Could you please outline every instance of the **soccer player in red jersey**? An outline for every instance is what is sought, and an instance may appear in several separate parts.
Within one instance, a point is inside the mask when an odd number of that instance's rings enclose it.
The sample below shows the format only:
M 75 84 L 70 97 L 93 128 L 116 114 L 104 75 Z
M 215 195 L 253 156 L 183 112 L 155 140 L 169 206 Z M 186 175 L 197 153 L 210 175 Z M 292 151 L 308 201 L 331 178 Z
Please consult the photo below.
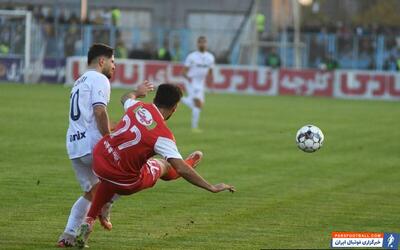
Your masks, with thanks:
M 122 119 L 111 134 L 104 136 L 96 145 L 93 152 L 93 171 L 99 177 L 100 181 L 85 222 L 81 225 L 77 239 L 77 247 L 84 247 L 91 232 L 95 221 L 103 206 L 112 199 L 115 194 L 124 195 L 129 195 L 154 186 L 158 179 L 173 180 L 182 177 L 192 184 L 215 193 L 227 190 L 234 192 L 235 188 L 224 183 L 214 185 L 210 184 L 193 169 L 202 158 L 202 153 L 198 151 L 193 153 L 184 161 L 177 148 L 173 134 L 167 126 L 166 122 L 176 110 L 178 104 L 182 96 L 180 88 L 171 84 L 161 84 L 157 90 L 153 103 L 144 103 L 136 100 L 136 92 L 131 92 L 122 97 L 121 101 L 126 112 Z M 157 154 L 165 159 L 158 159 L 150 158 Z

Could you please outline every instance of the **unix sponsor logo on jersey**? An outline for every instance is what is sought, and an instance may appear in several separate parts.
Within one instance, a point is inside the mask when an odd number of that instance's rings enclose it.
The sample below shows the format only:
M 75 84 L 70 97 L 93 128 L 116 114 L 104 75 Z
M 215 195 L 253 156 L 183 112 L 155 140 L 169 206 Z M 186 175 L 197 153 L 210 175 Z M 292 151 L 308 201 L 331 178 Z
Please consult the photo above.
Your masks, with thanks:
M 86 134 L 85 136 L 86 131 L 84 132 L 77 131 L 77 133 L 75 134 L 70 135 L 70 142 L 81 140 L 81 139 L 86 138 Z
M 204 68 L 208 68 L 210 66 L 206 64 L 196 64 L 196 67 Z
M 143 125 L 149 130 L 155 128 L 157 124 L 153 119 L 153 118 L 150 112 L 146 109 L 141 106 L 139 106 L 133 111 L 135 112 L 135 116 L 138 122 Z

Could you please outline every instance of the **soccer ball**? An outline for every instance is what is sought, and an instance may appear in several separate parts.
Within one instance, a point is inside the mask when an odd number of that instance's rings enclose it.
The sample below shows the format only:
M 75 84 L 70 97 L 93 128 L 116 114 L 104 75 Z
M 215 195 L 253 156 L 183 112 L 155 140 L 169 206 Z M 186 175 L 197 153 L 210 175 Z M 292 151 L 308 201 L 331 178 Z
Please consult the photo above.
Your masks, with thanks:
M 296 135 L 296 141 L 298 148 L 305 152 L 311 153 L 316 151 L 322 147 L 324 140 L 324 136 L 321 130 L 317 127 L 313 125 L 306 125 L 299 129 Z

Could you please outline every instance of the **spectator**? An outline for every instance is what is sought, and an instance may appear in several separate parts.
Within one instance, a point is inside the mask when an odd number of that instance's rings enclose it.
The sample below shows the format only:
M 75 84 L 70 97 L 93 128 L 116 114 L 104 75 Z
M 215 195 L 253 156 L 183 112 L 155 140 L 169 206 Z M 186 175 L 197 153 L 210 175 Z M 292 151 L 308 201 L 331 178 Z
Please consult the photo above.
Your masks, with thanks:
M 128 58 L 128 51 L 123 41 L 120 39 L 119 41 L 118 39 L 117 45 L 115 51 L 115 57 L 118 58 Z
M 225 51 L 220 52 L 217 57 L 216 59 L 216 63 L 219 64 L 229 64 L 229 54 L 228 50 L 223 50 Z
M 73 24 L 79 24 L 80 22 L 80 21 L 76 13 L 74 11 L 70 16 L 68 22 L 68 23 Z
M 177 38 L 174 42 L 173 50 L 172 55 L 172 60 L 175 62 L 181 62 L 182 60 L 182 54 L 183 54 L 181 49 L 179 40 Z
M 133 59 L 137 59 L 148 60 L 152 59 L 152 56 L 151 47 L 149 43 L 144 43 L 143 45 L 143 49 L 133 49 L 129 54 L 129 58 Z
M 104 20 L 106 20 L 105 14 L 104 16 L 101 12 L 97 11 L 97 12 L 92 14 L 89 19 L 92 24 L 97 25 L 102 25 L 104 24 Z
M 40 6 L 36 6 L 32 8 L 33 16 L 38 22 L 43 22 L 45 18 L 42 11 L 42 6 L 38 5 Z
M 277 52 L 276 48 L 271 48 L 270 52 L 267 54 L 265 64 L 270 67 L 273 68 L 279 68 L 281 65 L 281 61 L 280 57 Z
M 397 58 L 396 57 L 392 55 L 385 61 L 384 66 L 384 70 L 393 71 L 400 71 L 400 58 L 395 59 Z
M 112 24 L 112 15 L 111 10 L 103 10 L 105 11 L 101 11 L 100 14 L 102 24 L 103 24 L 108 27 L 110 27 Z
M 66 19 L 64 10 L 61 10 L 60 15 L 59 13 L 58 20 L 59 24 L 65 24 L 67 23 L 67 19 Z
M 112 25 L 117 26 L 119 26 L 121 18 L 121 13 L 120 9 L 119 9 L 115 7 L 113 7 L 111 11 L 111 19 Z
M 168 43 L 166 42 L 164 42 L 164 45 L 160 48 L 158 50 L 157 55 L 157 59 L 160 60 L 167 61 L 171 61 L 171 55 L 168 49 Z
M 264 34 L 265 28 L 265 19 L 266 19 L 264 14 L 262 13 L 257 13 L 255 19 L 257 32 L 258 34 L 258 39 L 261 39 L 263 32 Z
M 47 57 L 51 57 L 64 56 L 62 52 L 64 52 L 65 51 L 61 51 L 61 54 L 58 50 L 58 45 L 57 38 L 55 35 L 55 27 L 51 24 L 46 24 L 44 28 L 45 33 L 44 34 L 46 38 L 47 43 L 46 44 L 46 51 L 45 53 Z
M 334 70 L 339 68 L 339 64 L 337 60 L 335 58 L 333 54 L 334 53 L 329 53 L 329 54 L 323 61 L 320 65 L 320 69 L 323 70 L 327 70 L 329 71 Z
M 71 56 L 75 54 L 75 42 L 79 39 L 78 26 L 74 24 L 72 24 L 68 26 L 68 29 L 64 39 L 64 53 L 66 57 Z
M 5 55 L 9 53 L 9 48 L 6 44 L 2 43 L 0 43 L 0 55 Z

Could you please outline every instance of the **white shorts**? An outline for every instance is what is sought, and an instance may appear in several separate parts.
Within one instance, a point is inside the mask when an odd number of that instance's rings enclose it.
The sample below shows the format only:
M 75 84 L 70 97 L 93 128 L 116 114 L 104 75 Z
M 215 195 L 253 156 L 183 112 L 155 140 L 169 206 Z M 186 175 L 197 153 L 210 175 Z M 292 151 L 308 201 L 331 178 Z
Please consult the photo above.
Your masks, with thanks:
M 205 98 L 204 87 L 204 82 L 198 81 L 191 79 L 193 80 L 189 83 L 188 81 L 186 84 L 186 88 L 188 93 L 188 97 L 191 99 L 198 99 L 202 102 L 204 102 Z
M 93 173 L 92 168 L 92 154 L 89 154 L 84 156 L 77 158 L 71 160 L 76 176 L 77 179 L 81 187 L 84 192 L 89 192 L 95 184 L 97 184 L 99 181 L 98 177 Z

